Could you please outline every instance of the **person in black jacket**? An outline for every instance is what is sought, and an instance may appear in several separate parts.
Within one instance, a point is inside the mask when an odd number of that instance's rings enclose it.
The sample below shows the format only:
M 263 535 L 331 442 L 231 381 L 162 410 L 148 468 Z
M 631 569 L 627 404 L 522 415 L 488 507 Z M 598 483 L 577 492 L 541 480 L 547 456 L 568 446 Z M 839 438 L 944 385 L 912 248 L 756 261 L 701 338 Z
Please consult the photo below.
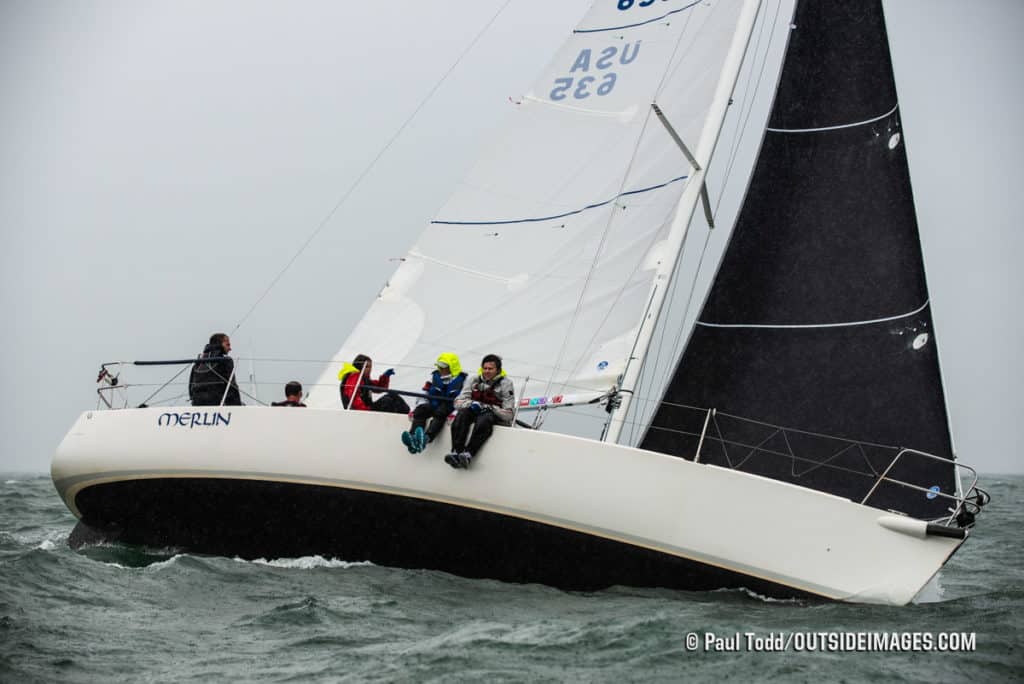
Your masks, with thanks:
M 302 385 L 297 381 L 289 381 L 285 387 L 285 392 L 286 400 L 281 402 L 272 402 L 272 407 L 307 407 L 302 401 Z
M 242 405 L 240 394 L 234 375 L 234 361 L 229 355 L 231 344 L 229 336 L 223 333 L 212 334 L 210 340 L 192 369 L 189 382 L 189 394 L 193 406 L 209 406 L 224 405 L 235 406 Z

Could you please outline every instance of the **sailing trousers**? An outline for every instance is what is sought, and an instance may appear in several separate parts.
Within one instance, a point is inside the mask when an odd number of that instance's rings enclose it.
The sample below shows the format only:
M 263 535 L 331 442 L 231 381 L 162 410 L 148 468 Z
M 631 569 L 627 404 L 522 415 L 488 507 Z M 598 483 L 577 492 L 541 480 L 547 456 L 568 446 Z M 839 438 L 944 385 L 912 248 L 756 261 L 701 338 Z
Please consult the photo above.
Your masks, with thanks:
M 427 439 L 431 442 L 437 437 L 445 425 L 451 404 L 443 401 L 439 406 L 435 408 L 428 402 L 417 406 L 414 410 L 412 416 L 412 432 L 418 427 L 424 428 Z
M 452 425 L 452 451 L 458 453 L 465 451 L 474 457 L 483 445 L 492 434 L 495 417 L 493 413 L 487 410 L 482 411 L 478 414 L 468 407 L 459 410 Z M 472 427 L 472 436 L 468 435 Z M 469 436 L 468 444 L 466 442 L 467 436 Z

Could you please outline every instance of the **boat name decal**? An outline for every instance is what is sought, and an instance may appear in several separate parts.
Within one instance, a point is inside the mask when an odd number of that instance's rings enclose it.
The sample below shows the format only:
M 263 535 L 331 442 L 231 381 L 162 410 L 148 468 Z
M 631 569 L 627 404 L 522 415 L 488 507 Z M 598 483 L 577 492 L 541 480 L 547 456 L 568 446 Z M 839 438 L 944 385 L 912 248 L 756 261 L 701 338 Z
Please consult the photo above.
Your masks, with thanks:
M 169 412 L 161 414 L 158 418 L 158 426 L 179 427 L 187 427 L 191 429 L 197 427 L 217 426 L 222 425 L 226 426 L 230 424 L 231 412 L 224 413 L 218 412 L 195 412 Z

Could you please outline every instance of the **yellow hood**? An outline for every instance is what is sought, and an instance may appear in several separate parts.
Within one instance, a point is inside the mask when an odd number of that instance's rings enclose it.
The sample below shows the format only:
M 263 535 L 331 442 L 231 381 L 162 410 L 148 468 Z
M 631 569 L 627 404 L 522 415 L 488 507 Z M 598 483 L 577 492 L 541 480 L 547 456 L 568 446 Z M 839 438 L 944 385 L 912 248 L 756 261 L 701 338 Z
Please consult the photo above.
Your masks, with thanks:
M 350 363 L 346 362 L 341 369 L 338 374 L 338 380 L 341 381 L 347 375 L 351 373 L 359 373 L 359 369 Z
M 451 372 L 452 376 L 458 376 L 462 371 L 460 361 L 456 354 L 448 352 L 438 355 L 436 362 L 447 364 Z

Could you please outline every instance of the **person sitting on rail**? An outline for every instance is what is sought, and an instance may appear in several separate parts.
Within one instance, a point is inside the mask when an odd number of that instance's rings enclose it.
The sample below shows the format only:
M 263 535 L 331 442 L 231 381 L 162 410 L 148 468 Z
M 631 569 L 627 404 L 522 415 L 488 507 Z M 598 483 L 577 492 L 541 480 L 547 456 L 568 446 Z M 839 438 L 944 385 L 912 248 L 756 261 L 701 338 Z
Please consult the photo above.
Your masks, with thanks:
M 220 405 L 235 406 L 242 405 L 240 394 L 234 375 L 234 361 L 229 355 L 231 348 L 230 336 L 223 333 L 214 333 L 210 338 L 199 358 L 192 368 L 189 383 L 189 396 L 193 406 L 213 406 Z
M 457 413 L 451 427 L 452 439 L 452 451 L 443 458 L 452 468 L 469 468 L 471 461 L 491 435 L 495 423 L 510 426 L 513 420 L 515 401 L 513 383 L 502 368 L 502 359 L 493 353 L 483 357 L 479 375 L 467 384 L 455 402 Z
M 271 406 L 278 407 L 307 407 L 302 401 L 302 393 L 303 391 L 301 383 L 297 381 L 290 381 L 285 386 L 285 390 L 286 400 L 281 402 L 273 402 Z
M 453 403 L 462 391 L 467 374 L 462 372 L 460 361 L 454 353 L 442 353 L 437 359 L 434 370 L 430 378 L 423 386 L 423 390 L 429 397 L 413 409 L 411 429 L 402 433 L 401 440 L 411 453 L 419 453 L 440 434 L 445 424 L 447 417 L 453 410 Z
M 390 378 L 396 372 L 390 367 L 375 380 L 371 379 L 372 367 L 372 358 L 359 353 L 351 363 L 345 363 L 338 375 L 342 405 L 347 409 L 397 413 L 408 413 L 409 407 L 400 395 L 390 392 L 374 401 L 372 392 L 386 392 L 389 386 Z

